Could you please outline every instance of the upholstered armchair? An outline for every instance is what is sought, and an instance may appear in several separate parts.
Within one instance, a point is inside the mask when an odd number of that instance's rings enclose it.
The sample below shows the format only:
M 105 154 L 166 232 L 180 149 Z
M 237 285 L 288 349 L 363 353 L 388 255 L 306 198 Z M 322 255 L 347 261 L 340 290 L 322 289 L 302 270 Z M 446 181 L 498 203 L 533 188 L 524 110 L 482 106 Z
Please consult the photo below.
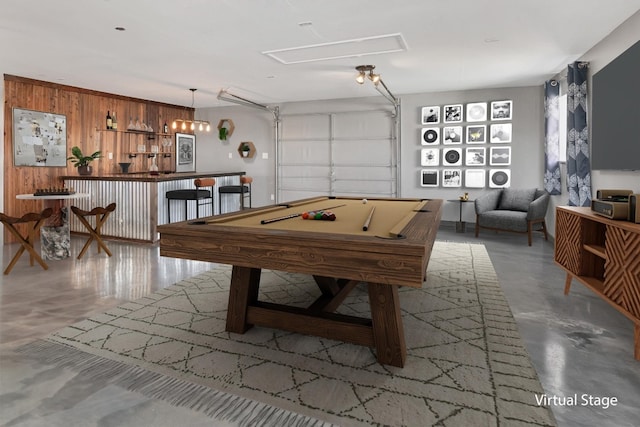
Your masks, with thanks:
M 505 188 L 487 193 L 475 199 L 476 220 L 475 229 L 475 236 L 478 237 L 480 228 L 521 233 L 528 233 L 528 245 L 532 246 L 532 231 L 542 231 L 546 240 L 548 240 L 545 219 L 550 197 L 546 190 L 530 189 L 519 189 Z

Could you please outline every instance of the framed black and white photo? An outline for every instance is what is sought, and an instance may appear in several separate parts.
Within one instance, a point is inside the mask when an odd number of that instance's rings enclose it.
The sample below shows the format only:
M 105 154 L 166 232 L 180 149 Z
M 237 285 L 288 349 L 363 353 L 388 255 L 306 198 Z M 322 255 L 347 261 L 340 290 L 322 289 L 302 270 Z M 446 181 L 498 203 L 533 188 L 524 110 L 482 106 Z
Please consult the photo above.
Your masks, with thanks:
M 460 103 L 455 105 L 445 105 L 443 108 L 444 111 L 443 116 L 443 123 L 458 123 L 463 121 L 463 107 Z
M 13 108 L 13 150 L 14 166 L 55 167 L 67 167 L 67 133 L 66 116 L 53 113 L 36 111 L 17 108 Z
M 489 188 L 505 188 L 510 187 L 510 169 L 489 169 Z
M 490 124 L 490 143 L 507 143 L 511 142 L 512 138 L 512 123 L 503 123 L 499 124 Z
M 421 150 L 421 166 L 439 166 L 439 148 L 425 148 Z
M 422 124 L 435 124 L 440 123 L 440 106 L 430 106 L 426 107 L 422 107 Z
M 465 164 L 468 166 L 482 166 L 486 164 L 486 149 L 483 147 L 474 147 L 472 148 L 466 148 L 465 159 Z
M 485 185 L 486 179 L 486 171 L 483 169 L 465 169 L 465 176 L 464 183 L 465 187 L 472 188 L 484 188 L 486 184 Z
M 468 122 L 478 122 L 487 120 L 487 102 L 479 102 L 477 103 L 471 103 L 467 104 L 466 109 L 466 116 Z
M 438 145 L 440 142 L 440 129 L 437 127 L 432 127 L 428 128 L 423 128 L 421 131 L 422 137 L 421 139 L 422 145 Z
M 442 187 L 462 187 L 462 173 L 460 169 L 444 169 L 442 172 Z
M 497 101 L 491 102 L 491 120 L 512 120 L 513 115 L 512 106 L 512 100 L 504 100 L 502 101 Z
M 507 166 L 511 164 L 511 147 L 490 147 L 490 166 Z
M 422 169 L 421 172 L 421 186 L 426 187 L 439 187 L 439 171 L 435 169 Z
M 443 144 L 461 144 L 463 135 L 463 126 L 445 126 L 442 132 L 442 136 Z
M 482 144 L 486 142 L 486 125 L 471 125 L 466 127 L 466 142 L 469 144 Z
M 196 138 L 194 134 L 175 133 L 176 141 L 176 172 L 195 172 L 195 165 L 196 145 L 195 147 Z
M 443 166 L 457 166 L 462 165 L 462 148 L 447 148 L 442 150 L 443 152 L 443 157 L 442 162 Z

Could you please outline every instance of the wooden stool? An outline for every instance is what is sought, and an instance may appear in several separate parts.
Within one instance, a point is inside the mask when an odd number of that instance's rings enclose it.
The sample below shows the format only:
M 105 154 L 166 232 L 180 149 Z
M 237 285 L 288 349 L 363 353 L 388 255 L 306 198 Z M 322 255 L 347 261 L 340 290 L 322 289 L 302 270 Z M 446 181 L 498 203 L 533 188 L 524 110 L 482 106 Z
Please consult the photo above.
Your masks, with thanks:
M 222 194 L 240 194 L 240 209 L 243 210 L 245 206 L 245 197 L 249 197 L 249 208 L 251 208 L 251 187 L 253 179 L 249 176 L 240 176 L 240 185 L 233 185 L 221 186 L 219 189 L 219 212 L 222 213 Z
M 116 203 L 111 203 L 106 208 L 100 207 L 93 208 L 91 211 L 85 211 L 75 206 L 70 206 L 73 212 L 83 224 L 89 232 L 90 236 L 76 259 L 81 259 L 94 240 L 97 242 L 98 248 L 98 253 L 100 253 L 102 248 L 108 254 L 109 258 L 112 254 L 103 241 L 101 237 L 100 230 L 102 226 L 106 221 L 109 216 L 116 208 Z M 94 228 L 85 217 L 96 216 L 96 224 Z
M 30 266 L 34 265 L 34 259 L 41 265 L 44 270 L 48 270 L 48 266 L 41 257 L 35 250 L 33 246 L 35 236 L 44 221 L 52 215 L 53 211 L 50 207 L 39 213 L 28 213 L 19 218 L 8 216 L 0 212 L 0 220 L 22 245 L 4 271 L 4 275 L 8 275 L 26 249 L 30 255 Z M 23 237 L 21 233 L 15 228 L 15 224 L 28 224 L 28 232 L 26 237 Z
M 171 223 L 170 214 L 170 200 L 185 200 L 185 220 L 187 220 L 188 205 L 188 201 L 192 200 L 196 200 L 196 218 L 199 218 L 199 206 L 209 204 L 212 206 L 212 216 L 213 214 L 213 188 L 215 185 L 215 179 L 211 178 L 199 178 L 194 180 L 195 189 L 185 189 L 168 191 L 166 192 L 167 206 L 167 222 Z M 202 187 L 211 187 L 211 190 L 203 190 Z

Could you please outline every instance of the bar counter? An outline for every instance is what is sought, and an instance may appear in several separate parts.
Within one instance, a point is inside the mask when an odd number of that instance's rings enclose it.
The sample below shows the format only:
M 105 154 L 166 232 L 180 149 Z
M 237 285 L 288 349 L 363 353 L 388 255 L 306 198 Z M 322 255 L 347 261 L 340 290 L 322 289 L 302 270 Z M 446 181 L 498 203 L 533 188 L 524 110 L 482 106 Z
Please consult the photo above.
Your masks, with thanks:
M 212 177 L 216 178 L 220 177 L 237 176 L 244 175 L 245 171 L 237 171 L 225 172 L 213 171 L 211 172 L 192 172 L 151 174 L 147 172 L 121 173 L 112 174 L 83 176 L 79 175 L 65 176 L 60 177 L 65 181 L 70 180 L 105 181 L 126 181 L 149 182 L 159 182 L 201 178 Z
M 241 177 L 246 171 L 213 171 L 206 172 L 162 173 L 158 174 L 140 173 L 93 175 L 88 176 L 70 175 L 61 177 L 66 187 L 71 188 L 80 193 L 90 193 L 90 198 L 73 202 L 83 210 L 90 210 L 98 205 L 104 207 L 113 202 L 117 204 L 116 210 L 102 227 L 102 235 L 109 237 L 142 242 L 154 243 L 158 241 L 159 235 L 156 229 L 158 225 L 167 223 L 167 200 L 165 196 L 166 191 L 194 188 L 193 179 L 211 177 L 216 179 L 213 197 L 213 205 L 201 205 L 200 216 L 208 216 L 220 213 L 218 187 L 224 185 L 239 185 Z M 170 205 L 171 217 L 174 222 L 185 220 L 184 203 L 173 201 Z M 222 205 L 223 212 L 239 210 L 239 197 L 224 197 Z M 69 220 L 70 232 L 85 233 L 85 228 L 73 215 Z M 189 219 L 195 218 L 195 202 L 189 202 L 187 214 Z

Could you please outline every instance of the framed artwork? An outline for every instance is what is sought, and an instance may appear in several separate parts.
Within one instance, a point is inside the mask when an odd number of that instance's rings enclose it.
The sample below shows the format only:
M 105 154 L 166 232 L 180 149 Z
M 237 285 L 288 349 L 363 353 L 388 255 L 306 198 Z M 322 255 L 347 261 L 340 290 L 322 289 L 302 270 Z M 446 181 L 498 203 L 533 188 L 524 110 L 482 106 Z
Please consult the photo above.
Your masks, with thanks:
M 445 166 L 458 166 L 462 164 L 462 148 L 448 148 L 443 150 L 443 159 L 442 164 Z
M 196 138 L 194 134 L 175 133 L 176 143 L 176 172 L 195 172 L 195 165 L 196 145 L 195 147 Z
M 462 142 L 463 126 L 447 126 L 443 128 L 442 134 L 443 144 L 461 144 Z
M 444 111 L 443 116 L 443 123 L 458 123 L 463 121 L 463 107 L 460 103 L 455 105 L 446 105 L 443 107 Z
M 465 163 L 468 166 L 482 166 L 486 164 L 486 149 L 483 147 L 475 147 L 471 148 L 466 148 Z
M 485 188 L 486 173 L 485 169 L 465 169 L 465 187 L 472 188 Z
M 440 106 L 429 106 L 427 107 L 422 107 L 422 113 L 421 111 L 422 120 L 422 124 L 435 124 L 440 123 Z
M 491 120 L 512 120 L 513 115 L 512 106 L 512 100 L 504 100 L 502 101 L 497 101 L 491 102 Z
M 433 127 L 431 128 L 423 128 L 421 132 L 422 134 L 422 145 L 436 145 L 440 143 L 440 129 L 437 127 Z
M 439 148 L 426 148 L 421 150 L 421 166 L 439 166 Z
M 13 108 L 12 130 L 14 166 L 55 167 L 67 167 L 67 124 L 65 115 L 15 108 Z
M 467 122 L 472 122 L 487 121 L 487 102 L 480 102 L 478 103 L 471 103 L 467 104 L 466 109 Z
M 489 188 L 505 188 L 510 186 L 510 169 L 489 169 Z
M 490 166 L 507 166 L 511 164 L 511 147 L 490 147 Z
M 486 125 L 473 125 L 467 126 L 466 139 L 467 144 L 482 144 L 486 142 Z
M 439 177 L 439 171 L 434 169 L 422 169 L 421 172 L 421 186 L 426 187 L 438 187 L 439 183 L 438 175 Z
M 511 142 L 512 138 L 512 123 L 505 123 L 503 124 L 494 124 L 490 125 L 490 143 L 507 143 Z
M 442 187 L 462 187 L 462 173 L 460 169 L 444 169 L 442 172 Z

